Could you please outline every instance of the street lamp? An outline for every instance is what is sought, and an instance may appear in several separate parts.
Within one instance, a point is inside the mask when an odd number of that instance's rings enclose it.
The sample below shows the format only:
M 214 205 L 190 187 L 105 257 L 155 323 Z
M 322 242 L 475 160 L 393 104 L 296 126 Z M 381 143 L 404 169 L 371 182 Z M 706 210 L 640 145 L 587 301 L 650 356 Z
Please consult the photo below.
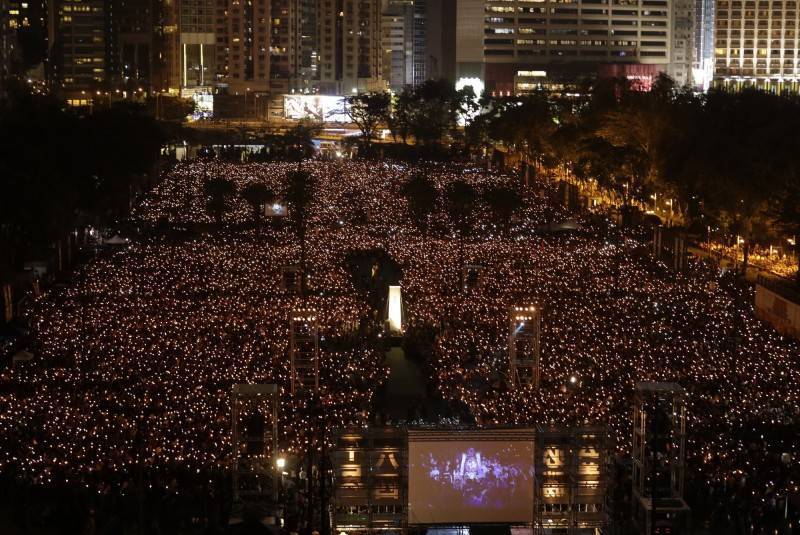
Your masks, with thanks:
M 276 467 L 281 471 L 285 468 L 286 464 L 286 459 L 283 457 L 278 457 L 276 460 Z

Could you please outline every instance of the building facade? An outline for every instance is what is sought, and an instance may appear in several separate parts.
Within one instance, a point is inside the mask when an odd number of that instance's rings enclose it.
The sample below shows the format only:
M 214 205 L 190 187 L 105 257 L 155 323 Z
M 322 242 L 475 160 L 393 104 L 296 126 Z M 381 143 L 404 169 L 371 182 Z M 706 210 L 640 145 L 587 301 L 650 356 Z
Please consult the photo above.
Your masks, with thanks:
M 381 38 L 383 57 L 382 73 L 384 78 L 392 90 L 396 92 L 402 91 L 403 87 L 414 84 L 414 47 L 415 43 L 414 34 L 414 6 L 412 0 L 390 0 L 387 5 L 382 15 Z
M 714 85 L 736 89 L 743 87 L 756 87 L 768 90 L 796 92 L 800 91 L 798 64 L 798 14 L 796 1 L 718 0 L 716 5 L 715 36 L 715 66 Z
M 50 58 L 51 67 L 50 80 L 52 88 L 57 92 L 63 94 L 71 104 L 81 105 L 91 103 L 92 96 L 107 89 L 107 65 L 108 57 L 106 45 L 106 6 L 104 0 L 56 0 L 50 4 L 49 28 Z
M 527 88 L 564 83 L 572 83 L 597 76 L 604 66 L 616 66 L 611 70 L 636 79 L 641 77 L 654 78 L 659 71 L 671 72 L 684 78 L 690 77 L 692 54 L 694 5 L 670 0 L 551 0 L 540 1 L 519 0 L 461 0 L 456 5 L 455 78 L 482 78 L 489 93 L 508 94 L 525 91 L 520 84 Z
M 269 88 L 270 64 L 270 47 L 271 5 L 270 0 L 218 0 L 216 22 L 216 86 L 226 88 L 229 93 L 236 95 L 245 95 L 250 92 L 266 92 Z
M 319 92 L 325 94 L 345 94 L 376 90 L 386 88 L 382 76 L 383 56 L 381 52 L 381 0 L 319 0 L 317 8 L 317 20 L 319 67 Z
M 695 0 L 671 0 L 671 45 L 669 53 L 670 60 L 668 65 L 667 74 L 673 78 L 678 85 L 682 86 L 693 84 L 692 73 L 695 31 Z
M 693 70 L 692 83 L 699 89 L 707 89 L 713 77 L 714 65 L 714 44 L 715 0 L 695 0 L 695 32 L 693 46 Z

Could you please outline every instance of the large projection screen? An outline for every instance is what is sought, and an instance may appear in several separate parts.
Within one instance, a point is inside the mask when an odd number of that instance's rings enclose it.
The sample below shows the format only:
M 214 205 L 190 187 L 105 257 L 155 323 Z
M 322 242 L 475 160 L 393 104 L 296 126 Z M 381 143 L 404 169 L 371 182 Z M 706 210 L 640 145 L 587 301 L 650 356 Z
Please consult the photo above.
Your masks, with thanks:
M 408 507 L 409 523 L 421 525 L 487 523 L 530 524 L 533 519 L 534 452 L 533 431 L 523 430 L 487 430 L 475 432 L 431 432 L 409 431 L 409 500 Z

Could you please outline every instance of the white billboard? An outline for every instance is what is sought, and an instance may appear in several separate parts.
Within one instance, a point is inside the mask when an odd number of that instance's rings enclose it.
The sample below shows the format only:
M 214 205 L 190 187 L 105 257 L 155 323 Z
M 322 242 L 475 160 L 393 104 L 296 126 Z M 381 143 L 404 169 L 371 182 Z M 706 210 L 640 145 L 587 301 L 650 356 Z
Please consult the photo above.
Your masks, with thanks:
M 288 94 L 284 96 L 284 114 L 287 119 L 310 119 L 314 121 L 348 123 L 350 119 L 346 112 L 346 103 L 345 98 L 340 96 L 318 95 L 298 95 Z

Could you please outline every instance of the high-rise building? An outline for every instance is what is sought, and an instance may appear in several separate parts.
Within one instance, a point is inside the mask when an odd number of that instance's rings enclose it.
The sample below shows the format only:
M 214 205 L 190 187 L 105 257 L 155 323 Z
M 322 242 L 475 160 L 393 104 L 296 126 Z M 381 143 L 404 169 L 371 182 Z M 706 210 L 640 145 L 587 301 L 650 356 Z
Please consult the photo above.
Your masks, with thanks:
M 17 24 L 13 17 L 11 11 L 15 9 L 8 0 L 0 0 L 0 95 L 2 95 L 8 81 L 14 73 L 17 54 Z
M 671 0 L 672 7 L 671 16 L 671 46 L 669 52 L 669 62 L 667 70 L 667 74 L 673 78 L 678 85 L 682 86 L 692 84 L 692 69 L 694 49 L 693 45 L 695 34 L 695 0 Z
M 693 67 L 692 83 L 699 89 L 707 89 L 713 77 L 714 63 L 714 34 L 715 0 L 695 0 L 695 32 L 693 44 Z
M 421 29 L 425 36 L 415 35 L 415 40 L 424 40 L 424 50 L 415 49 L 415 54 L 421 61 L 418 65 L 419 69 L 415 73 L 415 84 L 419 84 L 428 79 L 441 79 L 456 80 L 456 36 L 458 24 L 456 18 L 458 14 L 457 0 L 414 0 L 422 4 L 415 8 L 415 16 L 424 18 L 424 25 Z
M 48 14 L 46 0 L 0 0 L 0 78 L 24 77 L 34 79 L 38 82 L 43 81 L 48 51 Z
M 304 2 L 296 0 L 272 0 L 272 18 L 270 48 L 270 88 L 272 92 L 287 92 L 306 89 L 307 85 L 301 82 L 301 70 L 303 62 L 303 44 Z
M 63 94 L 71 104 L 89 104 L 93 94 L 107 88 L 106 10 L 104 0 L 54 0 L 50 5 L 49 29 L 50 59 L 51 67 L 50 78 L 52 87 L 55 91 Z
M 215 0 L 178 0 L 179 65 L 179 82 L 183 96 L 189 96 L 199 92 L 210 91 L 215 83 L 217 71 L 216 63 L 217 33 L 216 18 L 223 17 L 227 7 L 225 0 L 221 0 L 222 6 L 215 5 Z
M 311 82 L 317 78 L 318 74 L 318 53 L 317 40 L 318 36 L 316 26 L 317 9 L 316 0 L 298 0 L 298 26 L 300 34 L 299 41 L 300 45 L 298 72 L 298 89 L 302 92 L 310 92 L 313 88 Z
M 414 25 L 415 21 L 413 0 L 390 0 L 383 13 L 381 29 L 382 35 L 383 63 L 382 72 L 384 78 L 392 90 L 399 92 L 406 86 L 414 84 Z
M 776 91 L 800 92 L 800 71 L 798 67 L 798 12 L 794 1 L 772 2 L 749 0 L 718 0 L 716 4 L 715 37 L 715 64 L 714 85 L 735 88 L 751 86 Z
M 175 94 L 179 92 L 181 81 L 181 71 L 182 59 L 179 26 L 179 11 L 178 0 L 156 0 L 154 19 L 153 85 L 155 90 Z
M 455 23 L 455 78 L 480 78 L 489 92 L 507 94 L 526 91 L 539 86 L 575 82 L 607 73 L 625 76 L 646 87 L 659 72 L 673 72 L 684 77 L 689 76 L 693 35 L 693 4 L 677 4 L 678 0 L 549 0 L 533 2 L 522 0 L 458 0 L 455 15 L 443 19 Z M 679 53 L 672 53 L 675 46 L 681 46 Z
M 111 4 L 113 17 L 108 17 L 111 31 L 107 34 L 107 64 L 114 85 L 132 91 L 152 91 L 154 84 L 154 55 L 156 51 L 156 8 L 160 5 L 150 0 L 114 0 Z
M 270 64 L 270 40 L 271 4 L 270 0 L 219 0 L 217 5 L 216 30 L 217 54 L 217 85 L 227 87 L 229 93 L 245 95 L 250 92 L 266 92 L 269 88 Z
M 427 0 L 413 0 L 413 11 L 412 64 L 412 85 L 419 85 L 427 79 L 428 22 L 427 11 Z
M 338 94 L 376 90 L 386 86 L 381 77 L 382 63 L 380 26 L 381 22 L 381 0 L 318 0 L 317 25 L 319 64 L 319 92 L 330 94 Z

